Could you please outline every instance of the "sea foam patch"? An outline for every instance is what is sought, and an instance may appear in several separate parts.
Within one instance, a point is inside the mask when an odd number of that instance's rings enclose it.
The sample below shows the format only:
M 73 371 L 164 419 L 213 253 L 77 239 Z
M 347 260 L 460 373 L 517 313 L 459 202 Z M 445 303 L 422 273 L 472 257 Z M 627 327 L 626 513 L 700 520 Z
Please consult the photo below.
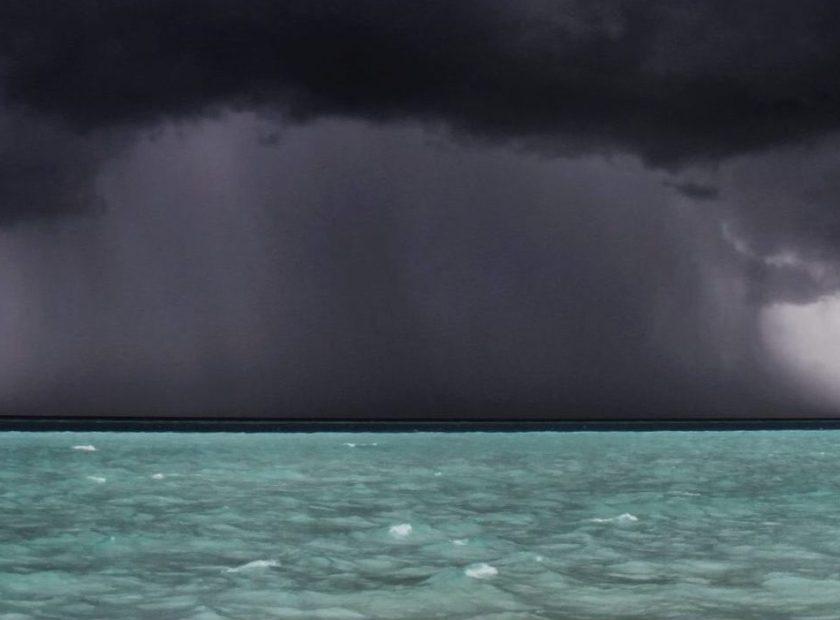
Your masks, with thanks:
M 405 538 L 412 534 L 413 529 L 412 525 L 408 523 L 403 523 L 390 526 L 389 531 L 389 535 L 396 538 Z
M 496 576 L 498 575 L 498 569 L 495 567 L 486 563 L 479 563 L 468 567 L 465 569 L 465 573 L 468 577 L 478 579 L 484 579 Z
M 625 524 L 637 522 L 639 518 L 632 514 L 628 513 L 624 513 L 615 517 L 607 518 L 594 518 L 589 521 L 597 523 L 614 523 Z
M 84 444 L 80 445 L 75 445 L 71 448 L 74 450 L 92 452 L 97 450 L 96 447 L 90 444 Z
M 255 570 L 275 567 L 279 567 L 280 563 L 276 560 L 270 559 L 263 559 L 249 562 L 236 567 L 226 569 L 225 572 L 229 573 L 233 573 L 251 570 Z
M 98 476 L 90 475 L 92 476 L 87 476 L 86 479 L 98 483 L 105 483 L 108 479 L 102 476 Z

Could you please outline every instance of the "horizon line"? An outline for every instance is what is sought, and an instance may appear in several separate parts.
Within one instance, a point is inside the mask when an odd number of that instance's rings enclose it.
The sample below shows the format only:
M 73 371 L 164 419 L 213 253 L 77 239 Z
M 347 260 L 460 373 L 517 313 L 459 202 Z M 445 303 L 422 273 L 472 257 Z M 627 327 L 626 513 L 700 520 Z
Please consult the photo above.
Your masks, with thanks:
M 185 417 L 101 416 L 0 416 L 0 432 L 17 431 L 42 432 L 58 431 L 79 432 L 273 432 L 300 433 L 333 432 L 385 432 L 400 433 L 423 432 L 597 432 L 716 431 L 783 430 L 840 430 L 840 418 L 751 418 L 619 419 L 433 419 L 341 419 Z

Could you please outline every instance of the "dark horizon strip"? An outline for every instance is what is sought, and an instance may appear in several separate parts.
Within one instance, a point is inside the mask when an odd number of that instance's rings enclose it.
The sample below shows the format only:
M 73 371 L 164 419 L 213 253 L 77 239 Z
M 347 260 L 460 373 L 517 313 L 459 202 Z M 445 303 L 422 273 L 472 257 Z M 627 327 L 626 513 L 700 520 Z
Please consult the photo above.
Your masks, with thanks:
M 629 432 L 698 431 L 840 430 L 840 419 L 806 419 L 698 420 L 587 420 L 526 420 L 514 421 L 480 420 L 459 421 L 441 420 L 322 420 L 211 419 L 179 418 L 162 419 L 126 418 L 0 417 L 0 432 L 178 432 L 305 433 L 339 432 L 356 433 L 404 433 L 427 432 L 450 433 L 483 432 Z

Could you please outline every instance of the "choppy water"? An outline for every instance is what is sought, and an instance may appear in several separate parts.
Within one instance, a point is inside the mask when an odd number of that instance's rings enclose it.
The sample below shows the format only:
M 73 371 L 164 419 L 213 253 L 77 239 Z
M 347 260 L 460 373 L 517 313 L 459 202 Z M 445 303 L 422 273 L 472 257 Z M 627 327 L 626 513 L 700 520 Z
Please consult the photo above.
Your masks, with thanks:
M 840 619 L 840 432 L 752 432 L 453 434 L 232 434 L 0 433 L 0 619 L 194 620 L 343 619 L 662 619 Z

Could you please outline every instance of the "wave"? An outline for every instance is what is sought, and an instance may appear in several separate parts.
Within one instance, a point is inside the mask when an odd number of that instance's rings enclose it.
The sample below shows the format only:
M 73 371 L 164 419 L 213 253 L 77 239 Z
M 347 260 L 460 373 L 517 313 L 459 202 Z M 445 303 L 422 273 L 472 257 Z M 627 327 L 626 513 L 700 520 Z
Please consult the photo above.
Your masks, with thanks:
M 412 533 L 413 529 L 412 525 L 408 523 L 401 524 L 393 525 L 389 528 L 389 534 L 394 537 L 399 538 L 403 538 L 407 537 Z
M 480 564 L 473 565 L 465 569 L 465 574 L 469 577 L 477 579 L 484 579 L 498 575 L 498 569 L 493 566 L 486 563 L 478 563 Z
M 279 567 L 280 563 L 276 560 L 271 559 L 265 560 L 255 560 L 233 568 L 226 569 L 225 572 L 232 573 L 248 570 L 267 568 Z
M 596 523 L 631 523 L 636 522 L 640 519 L 634 515 L 629 513 L 624 513 L 618 516 L 609 518 L 594 518 L 589 520 Z

